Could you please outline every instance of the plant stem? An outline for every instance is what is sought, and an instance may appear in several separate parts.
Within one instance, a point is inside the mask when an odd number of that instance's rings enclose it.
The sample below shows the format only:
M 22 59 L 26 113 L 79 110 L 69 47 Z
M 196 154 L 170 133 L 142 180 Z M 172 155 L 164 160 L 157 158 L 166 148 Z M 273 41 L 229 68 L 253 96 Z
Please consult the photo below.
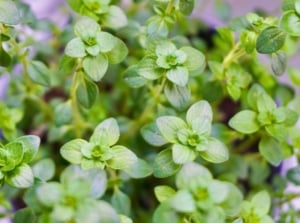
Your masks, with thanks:
M 222 64 L 223 64 L 224 69 L 228 68 L 231 63 L 235 60 L 239 58 L 245 54 L 245 52 L 244 48 L 241 47 L 241 43 L 239 42 L 237 43 L 236 43 L 234 47 L 232 49 L 227 55 L 224 59 Z

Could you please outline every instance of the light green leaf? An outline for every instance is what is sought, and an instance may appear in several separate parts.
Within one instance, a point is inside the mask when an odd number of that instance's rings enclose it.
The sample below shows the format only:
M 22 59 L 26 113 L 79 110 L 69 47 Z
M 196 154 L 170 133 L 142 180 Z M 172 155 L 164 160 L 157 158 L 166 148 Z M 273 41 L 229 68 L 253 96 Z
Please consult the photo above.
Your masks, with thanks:
M 186 85 L 188 82 L 189 75 L 188 70 L 184 67 L 178 66 L 175 68 L 171 69 L 166 72 L 166 75 L 168 79 L 169 80 L 173 83 L 177 85 L 182 87 Z
M 169 83 L 168 82 L 164 89 L 164 91 L 165 95 L 172 106 L 179 110 L 182 110 L 186 108 L 190 99 L 191 95 L 189 88 L 186 86 L 184 86 L 182 87 L 175 84 Z
M 118 124 L 115 118 L 109 118 L 104 120 L 100 123 L 97 126 L 94 130 L 94 131 L 89 141 L 97 145 L 98 144 L 103 145 L 102 143 L 103 141 L 107 141 L 109 146 L 116 144 L 120 136 L 120 132 Z M 106 135 L 102 136 L 101 137 L 103 130 L 107 133 Z M 105 137 L 106 137 L 106 139 L 102 138 Z
M 124 215 L 119 215 L 120 217 L 120 223 L 133 223 L 133 221 L 128 217 Z
M 172 147 L 172 153 L 173 161 L 177 164 L 184 164 L 188 162 L 192 161 L 196 158 L 196 154 L 193 150 L 186 146 L 179 144 L 174 144 Z
M 217 163 L 219 163 L 227 161 L 229 158 L 229 153 L 227 148 L 223 143 L 218 140 L 214 138 L 210 138 L 206 144 L 204 146 L 208 148 L 205 151 L 201 151 L 200 154 L 202 158 L 210 162 Z
M 291 11 L 286 11 L 282 16 L 280 20 L 280 28 L 281 28 L 288 34 L 292 36 L 300 36 L 300 18 L 296 13 L 294 10 L 289 10 Z
M 190 182 L 194 180 L 196 178 L 200 178 L 206 181 L 210 180 L 212 179 L 212 175 L 208 169 L 201 165 L 197 163 L 193 162 L 189 163 L 186 163 L 178 173 L 177 172 L 176 179 L 176 183 L 177 187 L 182 189 L 185 188 L 189 188 L 190 186 Z
M 298 69 L 293 68 L 289 67 L 288 69 L 288 73 L 289 77 L 293 84 L 298 85 L 296 86 L 300 86 L 300 70 Z
M 82 157 L 81 148 L 84 146 L 88 144 L 88 142 L 84 140 L 80 139 L 76 139 L 72 140 L 63 145 L 60 150 L 60 153 L 64 159 L 65 159 L 71 163 L 76 164 L 80 164 L 83 156 Z
M 227 183 L 216 180 L 212 180 L 209 184 L 208 191 L 210 195 L 210 197 L 214 202 L 218 204 L 224 202 L 228 197 L 230 190 L 230 189 Z
M 285 32 L 284 32 L 277 27 L 273 26 L 268 26 L 270 27 L 265 28 L 259 35 L 256 42 L 256 50 L 260 53 L 264 54 L 268 54 L 273 53 L 279 50 L 284 44 L 286 36 Z
M 218 62 L 214 61 L 208 61 L 208 64 L 209 68 L 211 71 L 214 77 L 215 75 L 217 79 L 222 80 L 223 78 L 223 69 L 224 71 L 222 64 Z
M 250 134 L 255 132 L 259 130 L 260 127 L 258 122 L 257 119 L 257 113 L 253 111 L 249 110 L 246 110 L 239 112 L 232 117 L 229 122 L 229 126 L 242 133 L 246 134 Z
M 67 43 L 65 50 L 65 54 L 69 56 L 70 57 L 81 58 L 86 56 L 85 47 L 83 41 L 79 38 L 75 38 L 73 39 Z
M 152 174 L 152 167 L 145 161 L 141 159 L 138 159 L 138 160 L 128 167 L 122 170 L 125 172 L 130 176 L 133 178 L 144 178 Z
M 205 57 L 202 52 L 199 51 L 194 48 L 190 47 L 186 46 L 188 47 L 183 47 L 179 49 L 183 51 L 186 53 L 187 57 L 186 61 L 184 62 L 184 66 L 190 71 L 192 71 L 201 68 L 201 70 L 203 70 L 205 66 Z
M 46 158 L 41 160 L 40 159 L 37 163 L 36 162 L 32 168 L 34 176 L 38 178 L 43 181 L 47 181 L 53 177 L 55 173 L 55 163 L 50 158 Z
M 89 37 L 90 38 L 96 37 L 96 33 L 100 31 L 100 27 L 95 20 L 92 19 L 88 17 L 83 17 L 75 24 L 74 29 L 75 34 L 79 37 L 84 41 L 88 41 Z
M 115 45 L 113 49 L 108 52 L 105 53 L 105 54 L 107 57 L 110 64 L 117 64 L 121 62 L 127 57 L 128 53 L 128 49 L 125 43 L 121 40 L 117 38 L 115 38 Z
M 279 141 L 284 141 L 286 138 L 288 134 L 288 131 L 285 125 L 281 124 L 271 124 L 273 125 L 269 125 L 265 126 L 265 129 L 269 135 L 275 138 Z
M 96 81 L 96 82 L 101 80 L 105 74 L 108 68 L 108 60 L 106 56 L 102 54 L 97 55 L 99 56 L 93 57 L 85 57 L 83 60 L 83 67 L 86 74 L 94 81 Z
M 176 211 L 181 212 L 187 213 L 195 211 L 196 207 L 196 205 L 193 197 L 188 190 L 179 190 L 172 198 L 170 201 L 172 208 L 174 208 Z
M 225 184 L 227 184 L 228 189 L 229 187 L 229 192 L 225 201 L 223 201 L 220 205 L 228 216 L 237 216 L 238 213 L 240 213 L 241 208 L 243 200 L 243 195 L 242 193 L 234 184 L 226 182 L 222 182 Z
M 114 169 L 124 169 L 129 167 L 135 163 L 136 161 L 137 163 L 137 158 L 135 154 L 130 150 L 127 148 L 123 146 L 119 146 L 119 145 L 111 148 L 112 153 L 112 157 L 109 161 L 108 159 L 108 166 L 109 166 Z
M 89 80 L 88 78 L 84 77 L 82 78 L 81 78 L 76 89 L 76 97 L 81 106 L 85 107 L 86 108 L 91 108 L 95 102 L 97 98 L 99 92 L 98 87 L 95 83 Z
M 300 1 L 299 0 L 295 0 L 294 7 L 297 14 L 300 15 Z
M 131 201 L 129 197 L 124 193 L 120 190 L 118 189 L 114 190 L 114 191 L 113 195 L 111 199 L 111 203 L 112 205 L 118 213 L 118 214 L 122 214 L 125 215 L 130 216 L 131 208 Z
M 19 142 L 14 141 L 5 145 L 4 150 L 6 150 L 7 159 L 9 159 L 15 165 L 11 166 L 13 168 L 22 162 L 24 158 L 24 149 L 21 143 Z M 5 166 L 0 169 L 3 171 L 8 171 L 7 166 L 6 168 Z
M 160 132 L 165 139 L 166 140 L 171 143 L 176 143 L 177 141 L 177 134 L 178 130 L 187 128 L 186 123 L 181 119 L 174 116 L 163 116 L 156 119 L 156 124 Z
M 103 19 L 103 23 L 104 25 L 114 29 L 118 29 L 123 27 L 127 25 L 128 23 L 126 15 L 120 7 L 112 5 L 112 6 L 109 7 L 108 11 L 104 14 Z
M 262 138 L 259 143 L 259 151 L 264 158 L 273 165 L 276 166 L 278 166 L 283 159 L 283 157 L 281 147 L 278 141 L 277 141 L 271 137 L 266 137 L 266 136 Z
M 177 213 L 172 208 L 169 203 L 161 203 L 156 209 L 153 215 L 153 223 L 171 223 L 169 222 L 175 223 L 179 223 L 181 222 L 179 217 Z
M 100 47 L 100 52 L 106 53 L 107 52 L 111 51 L 116 46 L 117 42 L 118 39 L 114 36 L 111 34 L 107 32 L 99 32 L 96 37 L 98 46 Z
M 26 163 L 31 161 L 37 153 L 40 145 L 40 139 L 38 136 L 32 135 L 25 135 L 27 136 L 22 136 L 18 138 L 15 140 L 13 141 L 21 143 L 23 147 L 24 153 L 23 162 L 27 162 Z
M 51 218 L 56 222 L 69 222 L 72 218 L 73 217 L 75 212 L 74 208 L 71 207 L 66 205 L 60 204 L 56 204 L 54 207 L 52 212 L 51 213 Z
M 273 72 L 276 76 L 280 76 L 283 75 L 286 69 L 287 65 L 287 58 L 285 53 L 281 52 L 276 52 L 278 53 L 272 54 L 271 65 L 271 67 Z
M 201 122 L 205 122 L 207 119 L 210 123 L 212 121 L 213 117 L 213 113 L 210 104 L 206 101 L 204 99 L 193 104 L 188 110 L 186 116 L 187 123 L 191 126 L 193 126 L 193 124 L 196 119 L 200 121 Z
M 48 207 L 52 207 L 56 205 L 55 204 L 59 203 L 63 198 L 64 194 L 62 185 L 56 182 L 49 182 L 51 183 L 47 183 L 43 184 L 37 188 L 37 192 L 36 190 L 38 200 L 44 205 Z
M 258 216 L 262 216 L 267 214 L 269 212 L 271 205 L 271 200 L 270 196 L 268 192 L 264 190 L 257 193 L 253 196 L 251 200 L 251 204 L 255 211 L 254 211 Z
M 97 204 L 99 211 L 98 209 L 97 216 L 98 214 L 101 220 L 101 223 L 120 223 L 120 219 L 116 211 L 107 203 L 103 201 L 98 201 Z M 100 221 L 93 222 L 95 221 L 87 221 L 86 217 L 85 219 L 81 219 L 83 220 L 78 222 L 86 222 L 84 221 L 91 223 L 97 223 Z M 94 217 L 95 216 L 95 212 L 93 212 Z
M 141 133 L 146 142 L 148 142 L 150 145 L 159 146 L 165 145 L 167 143 L 165 139 L 164 139 L 160 133 L 158 127 L 153 123 L 146 125 L 141 129 Z
M 26 188 L 31 187 L 34 181 L 34 177 L 31 168 L 26 164 L 24 163 L 22 164 L 14 169 L 14 170 L 7 173 L 6 178 L 6 182 L 10 185 L 17 188 Z
M 153 80 L 157 79 L 161 76 L 163 72 L 159 69 L 157 67 L 155 59 L 151 57 L 144 57 L 138 64 L 138 73 L 143 77 L 148 80 Z
M 69 101 L 59 104 L 55 107 L 54 114 L 54 121 L 57 127 L 58 126 L 62 126 L 71 123 L 72 119 L 72 114 L 71 101 Z
M 139 69 L 137 65 L 135 65 L 130 67 L 126 70 L 125 71 L 123 75 L 124 79 L 128 86 L 134 88 L 138 88 L 144 86 L 147 82 L 147 80 L 139 74 L 138 69 Z
M 160 186 L 156 186 L 154 189 L 154 192 L 157 199 L 160 203 L 161 203 L 168 200 L 175 195 L 176 191 L 172 188 L 168 186 L 164 185 Z
M 20 16 L 19 11 L 15 2 L 10 0 L 1 0 L 0 3 L 0 23 L 3 23 L 9 25 L 15 25 L 19 23 L 20 21 Z
M 164 178 L 172 175 L 178 171 L 181 166 L 175 163 L 174 162 L 172 156 L 172 150 L 170 149 L 166 149 L 162 151 L 156 156 L 154 163 L 153 172 L 154 172 L 154 176 L 160 178 Z
M 39 61 L 36 61 L 32 60 L 34 61 L 30 61 L 28 65 L 28 74 L 32 81 L 36 83 L 44 86 L 48 86 L 50 85 L 50 81 L 51 73 L 48 67 L 43 63 Z

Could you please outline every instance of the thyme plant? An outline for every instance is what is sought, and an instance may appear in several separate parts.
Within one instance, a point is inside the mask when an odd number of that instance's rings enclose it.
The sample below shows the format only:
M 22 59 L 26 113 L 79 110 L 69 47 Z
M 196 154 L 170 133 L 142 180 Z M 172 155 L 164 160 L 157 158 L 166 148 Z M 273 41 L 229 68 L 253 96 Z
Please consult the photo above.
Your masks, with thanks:
M 289 58 L 296 54 L 300 33 L 300 0 L 283 0 L 279 17 L 260 12 L 252 12 L 229 21 L 226 26 L 218 27 L 212 32 L 204 22 L 190 16 L 197 4 L 192 0 L 138 0 L 126 2 L 115 0 L 67 0 L 65 8 L 67 23 L 63 27 L 51 21 L 37 19 L 28 5 L 20 0 L 0 0 L 0 74 L 10 78 L 4 97 L 0 102 L 0 197 L 1 217 L 16 223 L 139 223 L 291 223 L 300 221 L 300 211 L 292 205 L 294 199 L 299 198 L 300 194 L 285 190 L 288 184 L 300 185 L 300 166 L 290 169 L 285 177 L 278 173 L 284 159 L 294 156 L 299 160 L 300 138 L 299 122 L 300 98 L 297 93 L 300 83 L 300 70 L 289 65 Z M 226 16 L 227 5 L 222 1 L 215 1 L 219 8 L 219 12 Z M 35 37 L 39 32 L 46 36 L 41 42 Z M 289 80 L 289 84 L 282 83 L 280 75 Z

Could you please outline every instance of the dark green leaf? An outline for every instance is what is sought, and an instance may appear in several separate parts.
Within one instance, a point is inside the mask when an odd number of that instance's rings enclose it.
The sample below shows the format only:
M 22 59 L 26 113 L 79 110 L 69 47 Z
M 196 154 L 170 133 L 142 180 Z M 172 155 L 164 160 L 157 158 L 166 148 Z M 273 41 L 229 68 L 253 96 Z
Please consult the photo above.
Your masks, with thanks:
M 182 165 L 175 164 L 172 157 L 172 150 L 170 149 L 165 149 L 159 153 L 155 159 L 153 168 L 154 176 L 160 178 L 164 178 L 170 176 L 174 174 L 178 171 L 181 166 Z
M 0 45 L 0 66 L 7 67 L 11 64 L 11 58 L 9 54 L 3 49 L 2 44 L 1 44 Z M 0 44 L 1 42 L 0 40 Z
M 261 32 L 257 39 L 256 46 L 256 50 L 260 53 L 264 54 L 268 54 L 273 53 L 279 50 L 283 45 L 285 41 L 286 36 L 284 32 L 277 27 L 273 26 L 269 27 L 268 27 Z
M 276 52 L 278 53 L 272 54 L 271 67 L 273 72 L 276 76 L 280 76 L 283 75 L 286 69 L 287 65 L 287 58 L 285 53 L 281 52 Z
M 192 12 L 194 8 L 194 0 L 180 0 L 179 3 L 179 9 L 182 13 L 186 15 L 190 15 Z
M 32 209 L 30 208 L 24 208 L 19 210 L 15 213 L 15 215 L 13 221 L 13 223 L 36 223 L 36 216 Z
M 92 107 L 92 106 L 96 100 L 96 99 L 98 95 L 98 87 L 95 83 L 91 81 L 86 78 L 82 78 L 80 82 L 77 87 L 76 92 L 76 96 L 79 102 L 83 107 L 88 108 Z
M 295 167 L 291 169 L 287 172 L 287 178 L 288 180 L 296 185 L 300 185 L 300 166 L 296 166 L 298 167 Z
M 32 81 L 33 81 L 38 84 L 46 86 L 49 86 L 50 84 L 50 79 L 51 73 L 48 67 L 43 63 L 39 61 L 31 61 L 28 65 L 28 74 Z

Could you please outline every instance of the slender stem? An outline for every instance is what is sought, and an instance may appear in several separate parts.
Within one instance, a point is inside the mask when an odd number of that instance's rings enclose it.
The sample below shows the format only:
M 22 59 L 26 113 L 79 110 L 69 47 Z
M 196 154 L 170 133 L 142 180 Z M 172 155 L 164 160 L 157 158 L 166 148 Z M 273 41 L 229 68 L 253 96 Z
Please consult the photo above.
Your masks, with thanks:
M 165 11 L 165 14 L 170 14 L 172 12 L 174 5 L 174 0 L 170 0 Z
M 223 66 L 225 69 L 235 60 L 239 58 L 245 54 L 245 52 L 244 48 L 241 47 L 241 43 L 239 42 L 237 43 L 236 43 L 234 47 L 232 49 L 227 55 L 224 59 L 223 62 Z

